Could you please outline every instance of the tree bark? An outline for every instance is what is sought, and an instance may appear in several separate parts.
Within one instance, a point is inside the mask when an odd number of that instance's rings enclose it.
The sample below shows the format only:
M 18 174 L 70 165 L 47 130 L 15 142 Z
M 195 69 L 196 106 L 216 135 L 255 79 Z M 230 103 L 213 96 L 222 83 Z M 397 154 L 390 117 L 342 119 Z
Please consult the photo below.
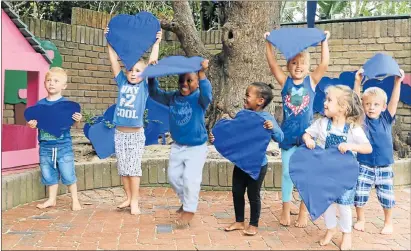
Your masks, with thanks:
M 211 129 L 219 118 L 224 114 L 229 114 L 232 118 L 243 106 L 243 101 L 245 94 L 246 87 L 253 82 L 264 82 L 268 84 L 273 84 L 274 79 L 270 72 L 266 61 L 264 33 L 275 28 L 279 28 L 280 20 L 280 10 L 281 2 L 277 1 L 269 2 L 250 2 L 246 1 L 238 2 L 219 2 L 221 10 L 221 20 L 223 21 L 222 32 L 222 40 L 223 50 L 220 54 L 213 56 L 207 51 L 196 30 L 189 5 L 187 1 L 173 1 L 174 17 L 172 22 L 162 21 L 162 25 L 163 29 L 170 30 L 176 34 L 187 56 L 191 56 L 198 55 L 210 59 L 210 69 L 208 73 L 208 77 L 213 86 L 213 101 L 208 111 L 207 128 Z M 274 106 L 273 104 L 266 108 L 268 111 L 274 113 Z

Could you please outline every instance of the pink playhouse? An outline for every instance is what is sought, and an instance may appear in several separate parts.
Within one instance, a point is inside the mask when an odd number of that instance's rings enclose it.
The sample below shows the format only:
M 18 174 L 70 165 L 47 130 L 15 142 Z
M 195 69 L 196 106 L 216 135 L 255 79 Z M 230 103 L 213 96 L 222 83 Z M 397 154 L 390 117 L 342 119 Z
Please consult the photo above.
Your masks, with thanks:
M 39 163 L 38 147 L 37 140 L 37 131 L 28 127 L 24 119 L 24 111 L 26 107 L 34 105 L 39 99 L 46 96 L 46 91 L 42 87 L 44 78 L 52 61 L 40 44 L 26 26 L 12 10 L 8 4 L 3 1 L 1 2 L 2 14 L 2 96 L 2 112 L 3 116 L 2 125 L 2 171 L 33 165 Z M 5 119 L 7 114 L 12 117 Z

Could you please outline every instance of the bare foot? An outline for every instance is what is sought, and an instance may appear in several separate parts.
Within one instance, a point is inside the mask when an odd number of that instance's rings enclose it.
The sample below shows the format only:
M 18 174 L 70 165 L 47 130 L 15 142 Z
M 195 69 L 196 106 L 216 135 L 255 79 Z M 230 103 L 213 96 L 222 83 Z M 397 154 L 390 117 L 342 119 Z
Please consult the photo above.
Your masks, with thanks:
M 181 207 L 177 210 L 176 211 L 177 214 L 180 214 L 184 212 L 183 207 L 183 205 L 181 205 Z
M 280 224 L 284 226 L 289 226 L 291 223 L 291 219 L 290 212 L 283 209 L 280 220 Z
M 131 202 L 129 201 L 131 200 L 127 200 L 125 201 L 116 207 L 119 209 L 123 209 L 129 207 Z
M 323 246 L 328 245 L 332 239 L 335 233 L 337 232 L 337 228 L 332 228 L 334 229 L 328 229 L 326 233 L 322 239 L 320 241 L 320 245 Z
M 229 226 L 225 228 L 225 232 L 226 231 L 230 232 L 228 231 L 240 230 L 244 230 L 245 227 L 244 222 L 235 222 L 233 223 Z
M 72 211 L 77 211 L 82 209 L 80 202 L 77 200 L 76 200 L 72 202 Z
M 354 225 L 354 229 L 358 230 L 359 231 L 365 231 L 365 222 L 364 220 L 361 220 L 357 221 Z
M 183 211 L 183 212 L 180 217 L 180 218 L 175 221 L 176 225 L 178 229 L 183 229 L 188 227 L 190 222 L 194 216 L 194 213 L 190 212 L 187 212 Z
M 131 213 L 132 215 L 136 215 L 141 214 L 141 212 L 139 208 L 138 201 L 134 202 L 131 202 L 130 205 L 131 209 Z
M 256 235 L 258 232 L 258 227 L 250 225 L 249 225 L 247 229 L 243 231 L 245 235 L 252 236 Z
M 393 233 L 393 225 L 392 223 L 386 224 L 388 223 L 384 224 L 384 226 L 381 232 L 381 234 L 385 235 L 389 235 Z
M 49 207 L 53 207 L 56 206 L 56 201 L 54 200 L 48 200 L 43 203 L 41 204 L 38 204 L 36 207 L 40 209 L 44 209 Z
M 340 248 L 342 250 L 351 250 L 352 246 L 352 242 L 351 233 L 343 233 L 342 240 Z
M 302 228 L 303 228 L 307 227 L 308 223 L 308 214 L 304 212 L 301 212 L 298 217 L 297 221 L 295 221 L 295 227 Z

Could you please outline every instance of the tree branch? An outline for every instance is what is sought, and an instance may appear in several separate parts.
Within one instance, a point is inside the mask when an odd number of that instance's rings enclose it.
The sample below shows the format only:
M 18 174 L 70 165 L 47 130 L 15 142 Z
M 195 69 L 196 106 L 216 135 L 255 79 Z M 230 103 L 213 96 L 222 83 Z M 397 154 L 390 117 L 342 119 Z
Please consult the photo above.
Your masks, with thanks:
M 194 20 L 192 16 L 192 12 L 188 1 L 173 1 L 172 5 L 174 13 L 174 18 L 170 25 L 167 25 L 167 22 L 162 23 L 162 27 L 168 28 L 171 27 L 172 31 L 176 34 L 181 44 L 183 49 L 187 56 L 201 56 L 207 58 L 211 58 L 211 54 L 207 50 L 204 45 L 195 26 Z M 174 29 L 173 26 L 173 22 L 174 24 Z

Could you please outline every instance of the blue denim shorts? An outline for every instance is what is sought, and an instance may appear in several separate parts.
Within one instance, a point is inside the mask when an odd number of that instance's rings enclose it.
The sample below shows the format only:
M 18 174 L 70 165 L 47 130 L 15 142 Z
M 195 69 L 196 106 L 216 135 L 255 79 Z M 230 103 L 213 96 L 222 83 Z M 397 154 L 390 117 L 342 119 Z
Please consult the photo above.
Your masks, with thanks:
M 41 177 L 41 181 L 44 185 L 48 186 L 58 184 L 60 179 L 64 185 L 70 185 L 76 183 L 77 180 L 75 172 L 74 159 L 74 155 L 71 144 L 70 146 L 58 147 L 52 148 L 40 147 L 40 161 Z

